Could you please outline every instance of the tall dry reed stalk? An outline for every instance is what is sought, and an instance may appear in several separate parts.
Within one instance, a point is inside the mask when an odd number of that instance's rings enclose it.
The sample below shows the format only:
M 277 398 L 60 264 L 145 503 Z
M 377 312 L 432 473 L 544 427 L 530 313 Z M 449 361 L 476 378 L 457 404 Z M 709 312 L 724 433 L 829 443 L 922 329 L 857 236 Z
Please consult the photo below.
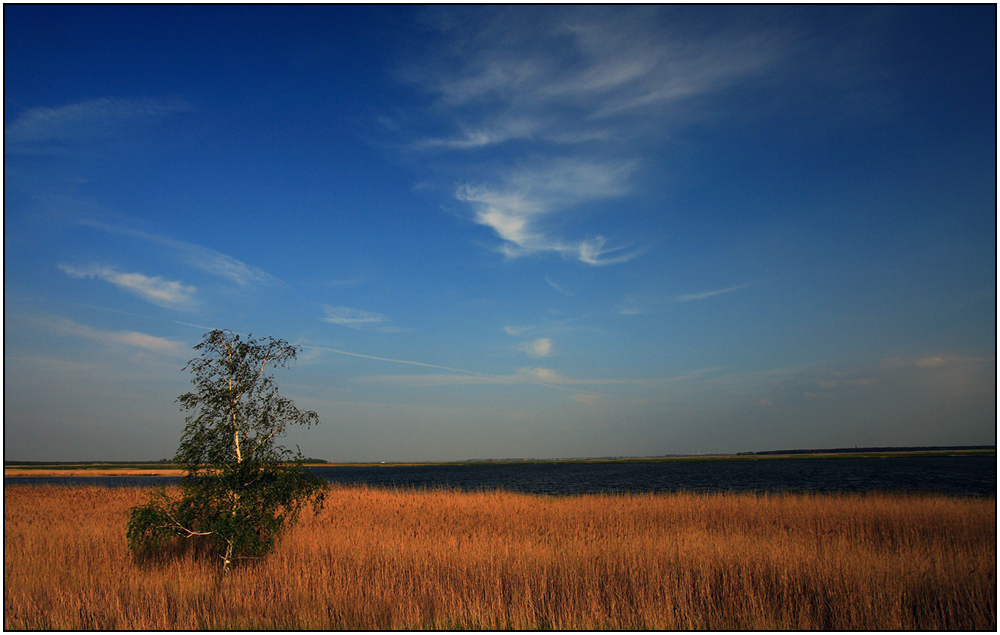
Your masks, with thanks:
M 914 495 L 601 495 L 546 497 L 501 492 L 397 491 L 335 486 L 320 514 L 306 513 L 268 558 L 239 567 L 225 580 L 213 555 L 183 549 L 161 562 L 135 563 L 127 551 L 123 531 L 129 507 L 145 500 L 148 491 L 124 488 L 4 486 L 4 629 L 395 629 L 412 628 L 521 629 L 653 629 L 996 630 L 996 500 Z

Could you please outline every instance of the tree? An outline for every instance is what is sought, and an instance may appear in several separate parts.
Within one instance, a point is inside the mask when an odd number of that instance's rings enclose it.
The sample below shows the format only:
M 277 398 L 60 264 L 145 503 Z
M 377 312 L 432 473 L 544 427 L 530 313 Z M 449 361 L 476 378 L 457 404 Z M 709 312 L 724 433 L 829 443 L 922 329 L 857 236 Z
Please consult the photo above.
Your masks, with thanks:
M 132 508 L 126 531 L 132 553 L 148 553 L 173 539 L 186 539 L 201 536 L 221 552 L 225 576 L 236 558 L 257 558 L 269 552 L 284 527 L 295 522 L 303 506 L 310 501 L 317 511 L 322 505 L 326 482 L 303 468 L 301 451 L 294 455 L 276 443 L 291 424 L 310 427 L 319 423 L 314 411 L 299 411 L 291 400 L 279 395 L 276 382 L 266 369 L 285 367 L 296 358 L 298 348 L 275 338 L 243 340 L 231 331 L 217 329 L 207 334 L 202 342 L 193 348 L 201 353 L 183 368 L 192 372 L 195 389 L 177 398 L 184 411 L 190 411 L 174 461 L 184 466 L 180 498 L 173 501 L 162 488 L 146 504 Z

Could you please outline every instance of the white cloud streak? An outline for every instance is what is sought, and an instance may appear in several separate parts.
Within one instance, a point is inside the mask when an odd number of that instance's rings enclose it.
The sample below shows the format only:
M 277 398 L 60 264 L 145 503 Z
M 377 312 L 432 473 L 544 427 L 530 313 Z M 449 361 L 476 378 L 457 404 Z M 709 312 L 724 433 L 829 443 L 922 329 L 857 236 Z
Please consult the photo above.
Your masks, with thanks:
M 128 347 L 137 348 L 172 357 L 182 358 L 187 355 L 188 349 L 183 343 L 143 333 L 131 331 L 102 331 L 80 324 L 68 319 L 61 318 L 44 321 L 59 335 L 66 336 L 80 337 L 106 345 L 123 345 Z
M 240 286 L 247 286 L 255 284 L 275 284 L 279 280 L 264 271 L 222 253 L 200 246 L 164 238 L 159 238 L 159 242 L 177 250 L 188 265 L 212 275 L 226 279 Z
M 564 384 L 570 383 L 558 373 L 549 369 L 525 367 L 510 375 L 468 374 L 456 375 L 450 374 L 386 375 L 363 376 L 356 378 L 360 383 L 397 385 L 411 387 L 435 387 L 469 385 L 494 385 L 505 386 L 528 385 L 544 386 L 578 394 L 592 394 Z
M 401 385 L 411 387 L 434 387 L 464 385 L 510 385 L 516 383 L 516 376 L 432 374 L 411 375 L 373 375 L 359 376 L 355 381 L 368 384 L 382 384 Z
M 507 325 L 503 327 L 504 332 L 510 335 L 515 336 L 519 336 L 525 333 L 534 327 L 528 326 L 519 326 L 519 327 Z
M 266 272 L 222 253 L 197 245 L 133 229 L 109 225 L 89 220 L 80 220 L 78 224 L 111 233 L 139 239 L 168 247 L 177 253 L 181 261 L 188 265 L 211 275 L 225 279 L 242 287 L 258 284 L 277 284 L 279 280 Z
M 779 55 L 784 40 L 776 34 L 721 27 L 710 34 L 676 19 L 669 8 L 516 7 L 463 12 L 442 11 L 438 25 L 448 44 L 438 46 L 434 54 L 401 71 L 400 76 L 437 98 L 438 111 L 456 121 L 461 130 L 457 135 L 420 141 L 424 145 L 469 150 L 519 139 L 570 144 L 640 134 L 664 122 L 664 110 L 697 96 L 716 93 L 761 71 Z
M 322 305 L 326 316 L 322 320 L 329 323 L 353 329 L 371 329 L 384 330 L 388 328 L 396 328 L 384 326 L 391 321 L 387 316 L 378 313 L 341 306 Z
M 132 134 L 142 127 L 161 120 L 172 114 L 191 110 L 190 106 L 180 101 L 166 101 L 154 99 L 131 99 L 102 98 L 54 108 L 40 107 L 27 110 L 5 127 L 4 138 L 5 152 L 28 154 L 61 152 L 65 147 L 98 140 L 119 138 Z
M 419 362 L 356 353 L 330 347 L 302 344 L 303 348 L 376 361 L 450 371 L 450 374 L 390 375 L 367 375 L 356 378 L 358 382 L 374 384 L 390 384 L 414 387 L 431 387 L 457 385 L 506 385 L 529 384 L 542 385 L 578 393 L 586 392 L 567 384 L 589 384 L 622 383 L 612 380 L 570 380 L 553 370 L 537 367 L 525 367 L 510 375 L 497 375 Z
M 626 316 L 642 314 L 646 312 L 633 297 L 628 297 L 618 306 L 617 313 L 620 315 Z
M 618 197 L 628 191 L 628 179 L 637 166 L 633 161 L 597 163 L 567 159 L 534 168 L 517 170 L 506 175 L 500 187 L 465 184 L 456 189 L 455 198 L 470 205 L 474 211 L 474 222 L 491 228 L 504 243 L 499 250 L 510 259 L 545 252 L 553 252 L 592 265 L 605 265 L 625 262 L 639 255 L 639 250 L 625 251 L 624 247 L 605 248 L 606 239 L 599 235 L 590 239 L 570 241 L 552 235 L 546 226 L 553 216 L 569 207 L 600 199 Z
M 572 297 L 574 294 L 570 292 L 563 287 L 552 280 L 547 276 L 543 277 L 547 283 L 555 290 L 560 293 L 564 295 Z
M 522 343 L 518 348 L 533 357 L 544 357 L 550 355 L 552 352 L 552 343 L 550 338 L 539 338 L 533 341 Z
M 103 280 L 133 293 L 158 306 L 174 309 L 191 310 L 195 305 L 194 295 L 196 290 L 193 286 L 185 285 L 176 281 L 168 281 L 159 276 L 151 277 L 138 273 L 125 273 L 108 266 L 94 265 L 82 268 L 60 263 L 59 268 L 69 276 L 80 279 L 86 278 Z
M 549 369 L 539 367 L 537 368 L 523 368 L 518 371 L 519 375 L 529 377 L 532 379 L 548 384 L 561 384 L 566 383 L 566 379 L 558 373 Z
M 772 64 L 782 49 L 782 39 L 775 34 L 719 27 L 709 31 L 687 25 L 668 8 L 511 7 L 463 10 L 435 9 L 427 21 L 439 28 L 442 40 L 400 72 L 401 79 L 416 85 L 435 99 L 431 114 L 455 131 L 414 141 L 411 150 L 463 153 L 463 169 L 473 174 L 454 189 L 454 198 L 470 206 L 473 222 L 491 229 L 502 242 L 498 249 L 507 259 L 549 253 L 595 266 L 626 263 L 642 253 L 626 244 L 609 244 L 604 232 L 585 238 L 567 238 L 557 225 L 566 215 L 596 201 L 624 198 L 632 193 L 631 176 L 642 166 L 640 146 L 651 136 L 661 137 L 682 122 L 704 116 L 693 99 L 714 96 L 752 77 Z M 528 167 L 500 167 L 475 161 L 487 148 L 515 144 L 520 157 L 533 157 Z
M 381 357 L 350 352 L 328 347 L 303 344 L 304 348 L 330 352 L 342 355 L 377 361 L 439 369 L 470 375 L 485 377 L 492 377 L 489 375 L 478 372 L 412 361 Z
M 347 307 L 336 307 L 328 305 L 324 307 L 326 314 L 324 321 L 342 326 L 346 326 L 352 328 L 360 328 L 375 324 L 379 324 L 389 321 L 387 317 L 383 315 L 371 312 L 354 309 Z
M 711 290 L 688 294 L 680 295 L 673 298 L 678 302 L 686 302 L 703 299 L 729 293 L 749 287 L 758 283 L 754 282 L 744 284 L 726 288 Z

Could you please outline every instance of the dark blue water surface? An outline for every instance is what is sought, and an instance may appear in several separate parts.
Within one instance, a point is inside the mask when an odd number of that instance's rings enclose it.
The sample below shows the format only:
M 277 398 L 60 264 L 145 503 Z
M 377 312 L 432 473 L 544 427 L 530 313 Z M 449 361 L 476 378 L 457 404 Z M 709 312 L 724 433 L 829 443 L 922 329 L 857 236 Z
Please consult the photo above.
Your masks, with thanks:
M 583 463 L 345 466 L 315 467 L 310 470 L 334 483 L 357 484 L 394 488 L 449 488 L 469 491 L 499 489 L 531 493 L 562 495 L 607 492 L 842 492 L 888 491 L 915 492 L 934 492 L 958 495 L 996 496 L 996 457 L 892 457 L 888 458 L 846 458 L 713 461 L 672 461 L 649 463 Z M 88 484 L 106 486 L 147 486 L 179 483 L 180 477 L 123 477 L 4 477 L 4 484 Z

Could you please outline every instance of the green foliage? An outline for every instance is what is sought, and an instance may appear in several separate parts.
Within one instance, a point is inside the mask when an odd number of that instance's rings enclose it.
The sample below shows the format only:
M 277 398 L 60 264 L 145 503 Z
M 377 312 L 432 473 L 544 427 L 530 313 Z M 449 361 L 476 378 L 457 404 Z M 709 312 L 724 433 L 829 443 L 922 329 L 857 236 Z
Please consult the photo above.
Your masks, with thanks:
M 294 522 L 304 505 L 311 501 L 315 509 L 321 508 L 327 483 L 302 467 L 304 457 L 276 444 L 289 425 L 317 425 L 316 412 L 298 410 L 292 401 L 279 395 L 277 385 L 267 369 L 287 366 L 296 357 L 297 348 L 279 340 L 244 340 L 229 331 L 213 330 L 195 349 L 202 354 L 184 366 L 192 371 L 195 390 L 177 398 L 183 410 L 191 411 L 174 461 L 185 468 L 179 500 L 171 500 L 163 490 L 155 493 L 147 504 L 132 508 L 127 527 L 128 543 L 134 554 L 151 553 L 172 539 L 202 536 L 222 552 L 224 573 L 236 558 L 258 558 L 269 551 L 285 526 Z

